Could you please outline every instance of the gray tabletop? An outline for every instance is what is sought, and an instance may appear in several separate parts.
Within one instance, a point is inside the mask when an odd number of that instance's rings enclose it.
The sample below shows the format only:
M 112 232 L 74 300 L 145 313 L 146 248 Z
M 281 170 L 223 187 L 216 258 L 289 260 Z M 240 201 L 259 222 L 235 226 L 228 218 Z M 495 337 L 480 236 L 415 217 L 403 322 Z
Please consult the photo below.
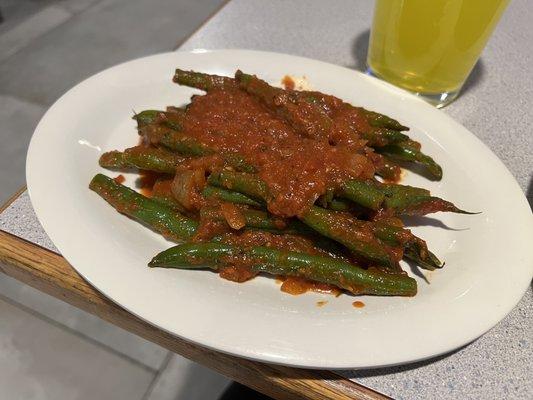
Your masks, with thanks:
M 179 50 L 230 48 L 243 48 L 274 51 L 306 56 L 361 70 L 365 68 L 365 61 L 373 3 L 369 1 L 337 0 L 329 2 L 306 0 L 281 1 L 234 0 L 229 3 L 181 46 Z M 530 288 L 518 306 L 498 325 L 478 340 L 452 353 L 422 362 L 392 368 L 340 372 L 346 377 L 395 398 L 402 399 L 533 399 L 533 373 L 530 367 L 533 362 L 533 296 Z M 530 22 L 533 18 L 533 8 L 528 6 L 527 0 L 515 0 L 509 7 L 468 82 L 462 95 L 457 101 L 443 110 L 468 128 L 490 147 L 504 161 L 532 203 L 533 198 L 532 165 L 533 153 L 532 110 L 525 102 L 533 96 L 530 71 L 533 36 Z M 55 251 L 55 248 L 38 223 L 27 195 L 25 193 L 0 215 L 0 229 Z

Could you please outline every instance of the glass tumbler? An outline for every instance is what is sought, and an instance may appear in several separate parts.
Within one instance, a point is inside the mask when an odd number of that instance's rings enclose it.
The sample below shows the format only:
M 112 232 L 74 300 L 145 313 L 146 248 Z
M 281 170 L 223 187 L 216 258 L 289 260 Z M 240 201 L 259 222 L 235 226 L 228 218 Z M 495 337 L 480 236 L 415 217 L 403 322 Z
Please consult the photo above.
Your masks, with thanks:
M 445 106 L 455 99 L 476 62 L 507 5 L 510 0 L 376 0 L 367 61 L 369 73 L 400 87 L 415 93 L 437 107 Z

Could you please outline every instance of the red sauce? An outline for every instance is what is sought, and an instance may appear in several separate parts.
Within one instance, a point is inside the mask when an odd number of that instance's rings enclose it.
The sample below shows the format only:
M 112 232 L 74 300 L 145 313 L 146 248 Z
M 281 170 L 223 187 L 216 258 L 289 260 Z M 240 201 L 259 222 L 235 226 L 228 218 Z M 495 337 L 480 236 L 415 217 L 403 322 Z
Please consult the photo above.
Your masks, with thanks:
M 152 187 L 152 195 L 157 195 L 161 197 L 171 197 L 172 193 L 171 189 L 172 179 L 168 178 L 170 179 L 158 179 Z
M 162 175 L 162 174 L 156 172 L 141 170 L 137 182 L 139 189 L 140 193 L 147 197 L 151 197 L 154 186 L 156 182 Z
M 361 301 L 355 301 L 352 303 L 353 307 L 357 308 L 361 308 L 365 307 L 365 303 L 364 303 Z
M 118 175 L 118 176 L 114 178 L 114 181 L 119 184 L 121 184 L 125 182 L 125 177 L 122 174 Z
M 303 278 L 295 277 L 290 276 L 286 278 L 282 284 L 280 290 L 287 293 L 294 295 L 299 295 L 311 291 L 323 293 L 332 294 L 337 297 L 341 294 L 341 290 L 334 286 L 314 281 L 311 281 Z
M 229 228 L 227 224 L 223 221 L 213 219 L 209 218 L 200 218 L 200 223 L 197 229 L 193 238 L 193 242 L 199 242 L 208 241 L 215 236 L 224 234 L 229 235 Z
M 283 85 L 285 89 L 294 90 L 295 88 L 295 83 L 293 79 L 289 75 L 285 75 L 282 80 L 282 85 Z
M 367 123 L 354 113 L 342 112 L 334 121 L 337 127 L 331 130 L 331 135 L 325 138 L 303 137 L 302 129 L 297 129 L 268 110 L 257 100 L 243 91 L 229 89 L 211 91 L 204 96 L 195 97 L 188 109 L 184 122 L 184 130 L 198 141 L 210 147 L 229 154 L 238 153 L 249 163 L 257 168 L 259 177 L 267 184 L 271 197 L 268 202 L 268 208 L 273 214 L 288 217 L 302 214 L 329 187 L 339 186 L 348 179 L 356 178 L 371 179 L 374 174 L 374 167 L 364 154 L 364 141 L 346 127 Z M 298 122 L 302 126 L 314 126 L 314 115 L 302 116 Z
M 247 268 L 235 265 L 231 265 L 222 269 L 219 274 L 222 278 L 232 281 L 241 283 L 246 281 L 252 279 L 256 274 L 251 271 Z

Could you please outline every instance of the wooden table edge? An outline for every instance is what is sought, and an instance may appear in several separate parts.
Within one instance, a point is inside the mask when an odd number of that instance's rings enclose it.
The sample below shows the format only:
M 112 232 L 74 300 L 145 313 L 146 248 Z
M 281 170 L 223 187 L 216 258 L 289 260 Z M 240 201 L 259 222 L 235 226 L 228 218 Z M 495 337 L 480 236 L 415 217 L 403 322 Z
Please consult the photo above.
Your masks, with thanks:
M 169 334 L 134 316 L 109 300 L 86 282 L 61 255 L 4 231 L 0 229 L 0 272 L 31 286 L 38 290 L 68 303 L 191 360 L 214 370 L 234 380 L 276 399 L 284 400 L 301 399 L 323 400 L 327 399 L 342 400 L 354 399 L 361 400 L 389 399 L 389 397 L 351 381 L 332 371 L 326 370 L 309 370 L 262 363 L 225 354 L 205 348 Z M 27 189 L 23 187 L 0 208 L 0 214 Z

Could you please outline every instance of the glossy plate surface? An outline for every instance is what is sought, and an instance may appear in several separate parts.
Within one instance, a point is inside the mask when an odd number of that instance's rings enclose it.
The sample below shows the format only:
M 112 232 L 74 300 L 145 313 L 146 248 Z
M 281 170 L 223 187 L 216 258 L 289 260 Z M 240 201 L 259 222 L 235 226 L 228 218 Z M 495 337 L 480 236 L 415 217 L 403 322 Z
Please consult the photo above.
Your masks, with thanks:
M 445 114 L 402 90 L 352 70 L 314 60 L 280 54 L 239 50 L 222 50 L 209 52 L 167 53 L 131 61 L 106 70 L 84 81 L 69 91 L 50 108 L 37 127 L 31 142 L 27 160 L 27 180 L 29 193 L 40 222 L 59 250 L 82 276 L 110 299 L 139 317 L 173 334 L 217 350 L 257 360 L 313 368 L 352 368 L 375 367 L 410 362 L 444 353 L 472 341 L 500 321 L 518 302 L 531 280 L 533 269 L 533 226 L 530 208 L 517 183 L 498 158 L 471 133 Z M 483 212 L 472 216 L 441 213 L 408 221 L 413 231 L 427 241 L 430 247 L 446 264 L 445 269 L 418 276 L 405 266 L 418 281 L 420 294 L 413 298 L 352 297 L 344 294 L 337 298 L 314 293 L 294 296 L 283 293 L 273 279 L 260 277 L 243 284 L 229 282 L 210 272 L 149 269 L 146 265 L 153 255 L 171 246 L 170 242 L 117 212 L 88 188 L 89 181 L 99 171 L 98 159 L 102 152 L 134 146 L 138 140 L 131 111 L 185 104 L 196 91 L 171 83 L 175 67 L 232 76 L 236 69 L 256 74 L 276 85 L 284 75 L 305 76 L 311 88 L 332 94 L 352 103 L 390 115 L 411 128 L 410 135 L 422 143 L 424 151 L 432 156 L 444 167 L 444 179 L 434 183 L 408 171 L 403 183 L 426 187 L 436 195 L 451 200 L 464 209 Z M 353 300 L 363 300 L 365 308 L 353 308 Z M 134 185 L 135 177 L 127 174 L 127 184 Z M 316 305 L 321 300 L 328 301 L 321 308 Z

